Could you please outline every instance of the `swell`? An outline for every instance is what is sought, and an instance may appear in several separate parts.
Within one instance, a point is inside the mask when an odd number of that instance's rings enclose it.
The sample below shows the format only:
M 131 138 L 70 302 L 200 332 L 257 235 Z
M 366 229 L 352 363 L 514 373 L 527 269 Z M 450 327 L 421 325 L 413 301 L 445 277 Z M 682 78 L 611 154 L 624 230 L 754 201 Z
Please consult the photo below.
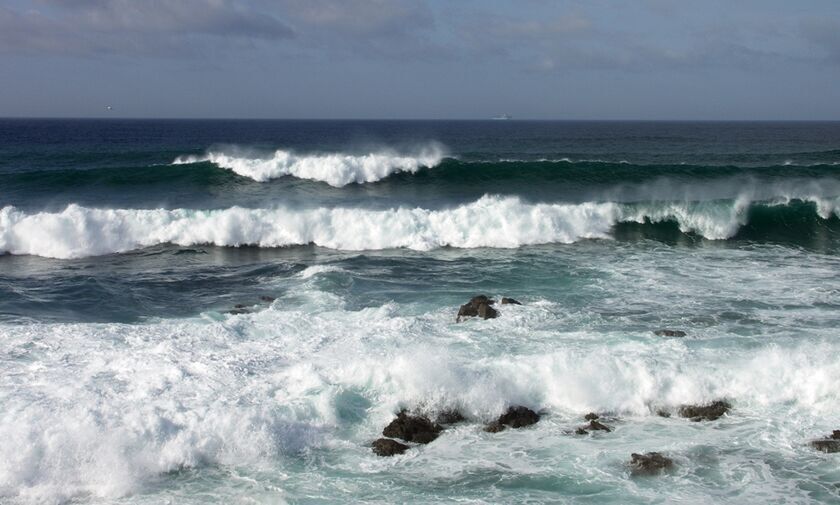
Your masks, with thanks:
M 635 164 L 622 162 L 554 160 L 522 161 L 463 161 L 452 158 L 442 158 L 430 167 L 411 158 L 402 160 L 404 170 L 383 162 L 366 173 L 362 167 L 355 171 L 343 166 L 332 169 L 328 166 L 319 167 L 302 178 L 305 184 L 324 184 L 339 187 L 355 184 L 373 183 L 384 189 L 396 189 L 409 186 L 440 188 L 455 191 L 459 188 L 472 188 L 481 183 L 489 193 L 514 189 L 527 195 L 530 189 L 544 189 L 546 185 L 560 187 L 571 185 L 604 185 L 617 186 L 638 184 L 656 180 L 673 182 L 677 184 L 732 179 L 759 181 L 840 179 L 840 164 L 820 164 L 803 166 L 779 165 L 757 167 L 668 164 Z M 273 180 L 275 176 L 259 175 L 256 179 L 224 168 L 203 157 L 183 158 L 177 163 L 164 165 L 105 167 L 82 170 L 66 169 L 31 171 L 4 174 L 0 183 L 0 190 L 5 193 L 47 193 L 74 188 L 101 187 L 134 189 L 139 186 L 174 185 L 197 189 L 208 189 Z M 276 178 L 302 179 L 290 173 L 277 173 Z
M 337 250 L 376 250 L 405 248 L 422 251 L 445 247 L 464 248 L 513 248 L 530 245 L 558 243 L 568 244 L 582 240 L 615 238 L 626 227 L 676 227 L 680 234 L 713 240 L 737 239 L 772 240 L 780 233 L 793 242 L 812 240 L 818 231 L 823 238 L 835 239 L 840 231 L 840 198 L 780 197 L 773 200 L 753 201 L 744 196 L 734 200 L 653 202 L 626 204 L 613 202 L 555 203 L 527 203 L 518 198 L 486 195 L 476 201 L 455 207 L 436 210 L 404 207 L 381 210 L 347 207 L 297 209 L 288 207 L 256 208 L 233 207 L 219 210 L 163 209 L 100 209 L 71 205 L 61 212 L 28 213 L 9 206 L 0 210 L 0 252 L 60 258 L 72 258 L 124 252 L 169 243 L 184 246 L 197 245 L 279 247 L 314 245 Z

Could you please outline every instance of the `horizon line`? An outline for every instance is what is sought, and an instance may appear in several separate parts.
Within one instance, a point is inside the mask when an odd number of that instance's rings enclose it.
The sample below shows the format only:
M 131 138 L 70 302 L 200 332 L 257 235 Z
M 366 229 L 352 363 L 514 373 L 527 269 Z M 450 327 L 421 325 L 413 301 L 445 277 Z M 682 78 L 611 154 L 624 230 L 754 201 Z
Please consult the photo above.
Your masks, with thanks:
M 498 123 L 517 122 L 840 122 L 840 118 L 830 119 L 821 118 L 817 119 L 798 118 L 794 119 L 753 119 L 739 118 L 735 119 L 711 118 L 696 119 L 658 118 L 532 118 L 528 117 L 518 118 L 510 118 L 502 120 L 490 117 L 482 118 L 386 118 L 363 118 L 345 117 L 327 118 L 285 117 L 207 117 L 171 116 L 149 117 L 123 116 L 0 116 L 0 120 L 118 120 L 141 121 L 419 121 L 431 122 L 436 121 L 486 121 Z

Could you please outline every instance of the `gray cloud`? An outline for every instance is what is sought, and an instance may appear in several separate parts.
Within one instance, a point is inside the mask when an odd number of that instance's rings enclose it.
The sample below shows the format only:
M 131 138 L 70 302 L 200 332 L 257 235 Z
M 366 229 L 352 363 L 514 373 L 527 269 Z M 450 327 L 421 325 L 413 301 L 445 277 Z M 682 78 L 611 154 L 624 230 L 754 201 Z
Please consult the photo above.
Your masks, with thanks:
M 179 54 L 190 49 L 194 45 L 190 38 L 203 37 L 248 40 L 267 40 L 288 39 L 294 36 L 292 28 L 272 15 L 250 9 L 228 0 L 183 0 L 176 2 L 161 0 L 138 1 L 128 0 L 42 0 L 35 4 L 40 9 L 18 10 L 0 7 L 0 51 L 11 52 L 25 51 L 83 55 L 104 53 L 131 54 L 166 54 L 169 50 Z

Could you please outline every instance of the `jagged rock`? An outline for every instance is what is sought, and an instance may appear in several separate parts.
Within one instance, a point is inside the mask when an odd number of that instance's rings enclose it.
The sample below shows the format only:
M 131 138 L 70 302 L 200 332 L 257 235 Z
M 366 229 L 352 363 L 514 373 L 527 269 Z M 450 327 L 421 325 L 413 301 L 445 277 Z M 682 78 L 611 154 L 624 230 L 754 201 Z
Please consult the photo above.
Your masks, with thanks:
M 686 332 L 680 330 L 666 329 L 654 330 L 654 334 L 658 336 L 669 337 L 684 337 L 687 335 Z
M 599 416 L 596 414 L 592 412 L 590 412 L 584 416 L 584 419 L 590 421 L 599 419 Z
M 506 304 L 521 305 L 523 304 L 513 298 L 503 297 L 501 300 L 501 304 Z
M 706 405 L 685 405 L 681 406 L 678 412 L 681 417 L 689 418 L 693 421 L 698 421 L 707 420 L 711 421 L 719 418 L 728 412 L 731 408 L 731 404 L 724 400 L 718 400 Z
M 383 429 L 383 435 L 387 437 L 396 438 L 415 443 L 426 444 L 436 439 L 443 428 L 437 424 L 433 423 L 427 418 L 423 416 L 414 416 L 408 415 L 404 409 L 397 416 L 390 424 Z
M 380 456 L 391 456 L 404 453 L 405 451 L 409 449 L 409 446 L 393 440 L 385 438 L 380 438 L 372 443 L 372 449 L 374 453 Z
M 466 421 L 466 418 L 457 410 L 444 410 L 438 414 L 435 420 L 436 423 L 442 425 L 457 424 Z
M 485 431 L 493 433 L 501 431 L 508 427 L 515 428 L 519 428 L 531 425 L 537 423 L 540 418 L 539 414 L 523 406 L 511 407 L 495 421 L 492 422 L 485 427 Z
M 812 447 L 823 452 L 832 453 L 840 452 L 840 430 L 834 430 L 831 435 L 830 435 L 824 439 L 813 440 L 809 443 Z
M 635 475 L 649 475 L 658 473 L 673 466 L 673 460 L 657 452 L 648 452 L 650 453 L 640 454 L 635 453 L 631 454 L 631 462 L 630 460 L 631 473 Z
M 462 317 L 474 317 L 478 316 L 485 319 L 497 317 L 498 312 L 490 306 L 496 302 L 484 295 L 479 295 L 472 298 L 468 303 L 461 306 L 455 321 L 459 323 Z

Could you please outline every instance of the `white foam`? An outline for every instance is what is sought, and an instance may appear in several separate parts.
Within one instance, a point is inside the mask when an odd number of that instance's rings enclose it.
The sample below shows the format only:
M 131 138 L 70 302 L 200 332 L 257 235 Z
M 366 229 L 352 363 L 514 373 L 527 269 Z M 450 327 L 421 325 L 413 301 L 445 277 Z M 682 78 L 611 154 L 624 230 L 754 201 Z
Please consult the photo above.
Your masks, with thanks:
M 733 202 L 628 204 L 586 202 L 575 204 L 529 204 L 517 197 L 486 196 L 474 202 L 449 209 L 397 208 L 382 210 L 339 208 L 294 209 L 290 208 L 252 209 L 237 207 L 219 210 L 159 209 L 99 209 L 70 205 L 62 212 L 29 214 L 10 206 L 0 210 L 0 252 L 60 258 L 73 258 L 123 252 L 165 243 L 187 246 L 198 245 L 280 247 L 311 244 L 339 250 L 376 250 L 396 248 L 427 250 L 443 247 L 470 248 L 513 248 L 526 245 L 553 243 L 571 243 L 582 239 L 609 238 L 612 227 L 619 222 L 676 221 L 682 231 L 697 233 L 709 239 L 724 239 L 734 236 L 747 219 L 747 210 L 752 203 L 747 196 Z M 799 197 L 816 203 L 820 217 L 827 218 L 840 212 L 839 199 Z
M 288 150 L 276 150 L 271 157 L 251 157 L 244 155 L 212 151 L 202 156 L 182 156 L 175 159 L 172 164 L 188 164 L 208 161 L 243 176 L 261 182 L 285 176 L 321 181 L 336 187 L 340 187 L 353 183 L 366 183 L 379 181 L 397 172 L 408 172 L 413 173 L 424 167 L 435 167 L 444 158 L 444 149 L 439 144 L 430 144 L 419 149 L 413 154 L 402 154 L 387 150 L 360 155 L 341 153 L 311 154 L 297 154 Z

